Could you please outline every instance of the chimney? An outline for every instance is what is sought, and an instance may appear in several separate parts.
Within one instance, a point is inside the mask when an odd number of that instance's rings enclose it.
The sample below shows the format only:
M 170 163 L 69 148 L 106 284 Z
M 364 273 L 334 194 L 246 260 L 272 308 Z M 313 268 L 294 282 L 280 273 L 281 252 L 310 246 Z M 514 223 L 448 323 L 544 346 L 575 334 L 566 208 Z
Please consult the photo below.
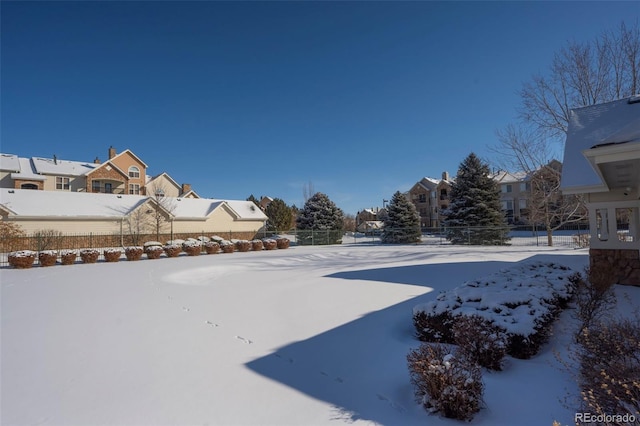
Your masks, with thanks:
M 112 147 L 114 146 L 110 146 L 109 151 L 108 149 L 108 154 L 110 160 L 116 156 L 116 152 L 115 148 Z
M 183 195 L 191 191 L 191 185 L 186 183 L 183 183 L 182 186 L 182 191 L 181 195 Z
M 96 157 L 93 162 L 95 164 L 101 164 L 101 162 L 99 158 L 97 157 Z
M 53 158 L 54 163 L 55 165 L 59 164 L 57 162 L 57 157 L 54 153 Z
M 449 173 L 446 171 L 445 170 L 442 174 L 442 180 L 449 181 L 450 179 Z

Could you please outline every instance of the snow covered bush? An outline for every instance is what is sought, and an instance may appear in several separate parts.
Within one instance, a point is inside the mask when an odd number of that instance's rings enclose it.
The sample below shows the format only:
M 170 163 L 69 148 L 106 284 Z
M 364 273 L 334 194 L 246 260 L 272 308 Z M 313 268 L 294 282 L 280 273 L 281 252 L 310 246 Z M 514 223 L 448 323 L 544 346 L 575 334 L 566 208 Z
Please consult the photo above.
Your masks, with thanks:
M 206 236 L 202 235 L 197 237 L 197 240 L 202 241 L 200 242 L 205 243 L 211 241 L 211 238 L 210 238 Z
M 225 240 L 224 238 L 217 235 L 215 235 L 211 237 L 211 241 L 217 242 L 219 245 L 222 241 L 226 241 Z
M 143 247 L 137 246 L 131 246 L 125 248 L 125 255 L 128 261 L 135 261 L 140 260 L 144 251 Z
M 255 239 L 251 241 L 253 251 L 259 251 L 263 250 L 264 246 L 262 241 L 257 239 Z
M 470 420 L 480 410 L 484 389 L 480 366 L 468 360 L 459 352 L 452 352 L 451 348 L 445 345 L 437 344 L 423 344 L 418 348 L 411 351 L 407 356 L 408 366 L 417 401 L 423 405 L 428 412 L 439 413 L 445 417 L 463 420 Z
M 169 257 L 178 257 L 180 253 L 182 250 L 182 245 L 180 244 L 167 244 L 163 247 L 165 254 Z
M 217 242 L 213 241 L 209 241 L 204 244 L 204 247 L 207 254 L 214 254 L 218 253 L 220 249 L 220 245 Z
M 610 415 L 615 413 L 621 417 L 632 415 L 637 419 L 640 412 L 640 320 L 637 316 L 633 319 L 626 319 L 614 321 L 607 323 L 600 323 L 595 327 L 583 329 L 577 356 L 579 363 L 579 384 L 584 404 L 584 412 L 590 412 L 596 415 Z M 610 424 L 630 424 L 629 422 L 613 420 Z
M 60 260 L 62 265 L 70 265 L 74 264 L 78 254 L 76 250 L 62 250 L 60 253 Z
M 466 316 L 464 315 L 457 318 L 453 330 L 454 340 L 461 354 L 468 360 L 490 370 L 498 371 L 502 370 L 502 362 L 506 352 L 506 347 L 507 337 L 501 329 L 495 326 L 489 321 L 476 315 Z
M 83 263 L 96 263 L 100 254 L 98 250 L 96 249 L 84 249 L 80 251 L 80 256 Z
M 22 250 L 9 253 L 8 257 L 8 261 L 9 265 L 17 269 L 26 269 L 31 268 L 35 260 L 36 256 L 36 252 L 28 250 Z
M 108 249 L 104 249 L 103 254 L 106 262 L 118 262 L 122 254 L 122 250 L 119 248 L 106 248 Z
M 245 240 L 238 240 L 234 242 L 235 246 L 235 249 L 240 252 L 248 252 L 251 248 L 251 244 L 249 241 Z
M 145 245 L 144 250 L 146 254 L 148 259 L 158 259 L 164 251 L 162 246 L 160 245 Z
M 289 248 L 290 244 L 290 240 L 286 238 L 282 237 L 276 239 L 276 244 L 278 249 L 285 249 Z
M 45 267 L 52 266 L 56 264 L 58 255 L 57 251 L 53 250 L 46 250 L 38 253 L 38 259 L 40 266 Z
M 276 240 L 269 238 L 267 238 L 262 240 L 263 244 L 265 250 L 273 250 L 277 248 L 277 244 Z
M 235 246 L 232 242 L 227 240 L 224 240 L 219 243 L 221 251 L 224 253 L 233 253 L 235 250 Z
M 186 252 L 188 256 L 196 256 L 200 254 L 202 250 L 202 242 L 198 240 L 193 239 L 189 239 L 182 244 L 183 251 L 185 251 Z
M 507 335 L 507 354 L 517 358 L 528 358 L 537 353 L 541 345 L 546 342 L 554 319 L 567 304 L 574 292 L 576 284 L 580 279 L 580 275 L 569 268 L 552 263 L 532 262 L 524 263 L 478 280 L 468 281 L 461 286 L 440 294 L 435 300 L 414 307 L 413 318 L 418 338 L 424 341 L 455 343 L 453 327 L 462 316 L 476 315 L 486 320 Z
M 185 241 L 186 240 L 180 239 L 175 239 L 166 242 L 166 245 L 171 245 L 171 246 L 175 245 L 180 247 L 181 249 L 182 247 L 182 246 Z

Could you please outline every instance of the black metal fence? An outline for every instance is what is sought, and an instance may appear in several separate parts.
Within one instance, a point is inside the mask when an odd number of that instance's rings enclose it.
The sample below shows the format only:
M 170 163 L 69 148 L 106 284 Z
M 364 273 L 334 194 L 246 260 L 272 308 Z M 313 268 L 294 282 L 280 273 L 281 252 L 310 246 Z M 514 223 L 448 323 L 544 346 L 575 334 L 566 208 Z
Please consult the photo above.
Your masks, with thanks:
M 26 250 L 37 252 L 48 250 L 60 251 L 65 250 L 98 249 L 101 253 L 106 248 L 140 246 L 149 241 L 157 241 L 163 244 L 172 240 L 206 237 L 202 240 L 216 236 L 230 240 L 248 240 L 275 237 L 283 237 L 289 239 L 293 245 L 362 244 L 382 244 L 382 231 L 377 230 L 370 233 L 344 232 L 332 230 L 310 231 L 293 230 L 282 232 L 271 232 L 267 231 L 253 232 L 209 231 L 204 230 L 200 232 L 164 234 L 126 234 L 114 233 L 64 234 L 53 231 L 43 231 L 28 235 L 0 235 L 0 266 L 8 266 L 8 254 L 15 251 Z M 415 244 L 426 245 L 453 245 L 451 235 L 457 235 L 458 239 L 453 239 L 456 244 L 478 245 L 483 243 L 475 237 L 484 233 L 497 232 L 509 238 L 503 240 L 503 245 L 520 246 L 550 246 L 565 248 L 583 248 L 589 246 L 589 229 L 583 225 L 556 230 L 550 237 L 545 230 L 534 226 L 528 227 L 476 228 L 471 227 L 451 228 L 423 228 L 420 241 Z

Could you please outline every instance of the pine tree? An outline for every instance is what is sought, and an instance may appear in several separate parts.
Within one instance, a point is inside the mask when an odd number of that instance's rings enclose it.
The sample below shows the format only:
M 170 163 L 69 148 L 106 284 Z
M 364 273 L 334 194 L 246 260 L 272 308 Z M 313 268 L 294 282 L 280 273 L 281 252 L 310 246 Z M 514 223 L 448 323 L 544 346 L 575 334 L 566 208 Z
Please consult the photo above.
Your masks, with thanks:
M 501 207 L 499 186 L 496 181 L 491 178 L 488 165 L 483 162 L 472 152 L 460 165 L 456 179 L 452 187 L 449 208 L 443 213 L 447 217 L 444 223 L 447 228 L 447 238 L 454 244 L 495 245 L 504 245 L 509 240 L 505 217 Z
M 308 199 L 303 208 L 300 210 L 296 219 L 296 224 L 299 231 L 297 240 L 299 244 L 333 244 L 341 242 L 343 222 L 344 213 L 324 194 L 318 192 Z
M 286 205 L 286 203 L 281 199 L 275 197 L 269 204 L 265 210 L 265 214 L 268 216 L 267 225 L 267 229 L 270 231 L 288 231 L 292 226 L 292 208 Z
M 420 219 L 414 204 L 409 201 L 405 196 L 398 191 L 393 196 L 387 208 L 387 215 L 384 221 L 384 230 L 381 238 L 383 243 L 394 243 L 398 244 L 419 242 L 421 238 Z

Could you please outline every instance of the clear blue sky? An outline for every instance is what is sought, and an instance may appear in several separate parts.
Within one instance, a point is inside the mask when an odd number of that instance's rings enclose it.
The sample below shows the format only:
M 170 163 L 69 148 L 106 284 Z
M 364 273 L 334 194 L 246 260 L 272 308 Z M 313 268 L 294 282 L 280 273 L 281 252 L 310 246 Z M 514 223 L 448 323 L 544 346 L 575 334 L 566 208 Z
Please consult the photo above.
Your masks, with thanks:
M 424 176 L 439 177 L 444 170 L 454 175 L 461 161 L 472 151 L 489 160 L 487 146 L 495 143 L 495 130 L 515 120 L 521 85 L 535 73 L 547 71 L 553 55 L 569 40 L 586 41 L 624 21 L 632 25 L 640 14 L 640 2 L 129 2 L 21 2 L 1 1 L 1 152 L 82 161 L 106 158 L 110 144 L 119 151 L 129 148 L 146 162 L 152 175 L 167 171 L 178 183 L 189 182 L 201 196 L 231 199 L 268 195 L 299 206 L 303 205 L 303 185 L 312 182 L 314 189 L 325 193 L 348 214 L 381 204 L 397 190 L 405 191 Z

